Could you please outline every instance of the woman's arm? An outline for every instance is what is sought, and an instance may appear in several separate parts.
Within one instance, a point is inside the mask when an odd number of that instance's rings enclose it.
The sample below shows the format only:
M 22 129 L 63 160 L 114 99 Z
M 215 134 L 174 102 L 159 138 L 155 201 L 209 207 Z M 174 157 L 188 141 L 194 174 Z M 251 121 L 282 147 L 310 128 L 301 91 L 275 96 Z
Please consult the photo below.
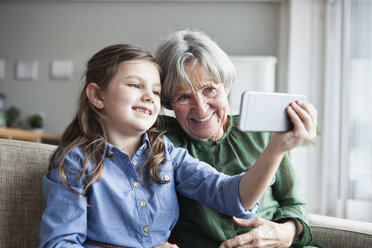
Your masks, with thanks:
M 287 108 L 287 112 L 294 126 L 293 130 L 283 133 L 274 133 L 267 146 L 254 165 L 245 173 L 240 182 L 239 189 L 239 193 L 242 204 L 249 210 L 259 199 L 271 181 L 286 152 L 295 147 L 313 139 L 316 135 L 317 112 L 313 106 L 310 103 L 300 102 L 298 103 L 293 103 Z

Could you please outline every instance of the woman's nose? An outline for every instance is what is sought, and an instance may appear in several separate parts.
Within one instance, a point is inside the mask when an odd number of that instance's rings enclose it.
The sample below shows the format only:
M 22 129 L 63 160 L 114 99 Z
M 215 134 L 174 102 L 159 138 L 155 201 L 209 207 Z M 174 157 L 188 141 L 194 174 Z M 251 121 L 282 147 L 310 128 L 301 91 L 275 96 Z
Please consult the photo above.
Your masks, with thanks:
M 193 105 L 195 113 L 196 113 L 201 116 L 202 116 L 206 113 L 208 108 L 208 104 L 205 98 L 199 94 L 198 95 L 194 97 L 194 103 Z

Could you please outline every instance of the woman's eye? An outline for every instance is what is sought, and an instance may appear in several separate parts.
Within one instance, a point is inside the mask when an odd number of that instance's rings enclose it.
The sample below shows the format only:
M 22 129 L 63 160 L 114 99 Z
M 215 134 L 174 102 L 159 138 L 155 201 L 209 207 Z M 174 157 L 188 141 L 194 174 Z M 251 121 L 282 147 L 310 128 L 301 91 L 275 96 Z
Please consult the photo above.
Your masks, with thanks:
M 177 101 L 178 103 L 185 104 L 189 102 L 191 97 L 188 95 L 180 95 L 177 99 Z
M 191 98 L 187 95 L 182 95 L 177 99 L 181 100 L 185 100 Z
M 205 95 L 207 97 L 211 97 L 215 96 L 217 92 L 216 88 L 212 87 L 208 87 L 203 90 L 203 95 Z

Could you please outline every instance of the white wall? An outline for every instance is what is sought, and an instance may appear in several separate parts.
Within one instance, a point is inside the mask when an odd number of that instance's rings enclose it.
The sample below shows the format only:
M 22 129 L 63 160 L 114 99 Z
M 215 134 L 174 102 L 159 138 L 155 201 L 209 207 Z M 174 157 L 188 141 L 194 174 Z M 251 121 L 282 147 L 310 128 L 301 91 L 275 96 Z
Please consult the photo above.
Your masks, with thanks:
M 160 41 L 160 36 L 170 30 L 175 30 L 188 27 L 201 29 L 207 33 L 230 55 L 278 55 L 279 27 L 279 2 L 209 1 L 179 1 L 175 2 L 159 1 L 76 1 L 50 1 L 0 1 L 0 58 L 5 59 L 5 78 L 0 80 L 0 92 L 7 94 L 6 107 L 16 105 L 22 110 L 23 118 L 29 113 L 38 112 L 46 113 L 46 131 L 52 133 L 61 133 L 70 121 L 75 110 L 77 97 L 81 84 L 80 78 L 83 72 L 85 61 L 97 51 L 105 46 L 115 43 L 130 43 L 139 45 L 153 53 Z M 34 81 L 22 81 L 14 79 L 15 63 L 18 59 L 36 59 L 39 63 L 38 79 Z M 49 75 L 50 63 L 54 59 L 63 59 L 72 60 L 74 64 L 73 77 L 69 80 L 51 80 Z

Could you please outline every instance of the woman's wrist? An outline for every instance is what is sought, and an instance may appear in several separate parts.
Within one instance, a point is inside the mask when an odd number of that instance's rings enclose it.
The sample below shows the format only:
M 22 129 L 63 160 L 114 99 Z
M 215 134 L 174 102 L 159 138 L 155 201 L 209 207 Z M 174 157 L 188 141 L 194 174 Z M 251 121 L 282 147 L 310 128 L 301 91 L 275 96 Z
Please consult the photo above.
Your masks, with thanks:
M 282 158 L 285 154 L 288 151 L 284 149 L 280 149 L 282 148 L 281 144 L 277 142 L 278 141 L 271 139 L 273 140 L 270 140 L 265 149 L 265 150 L 263 151 L 272 156 L 277 156 Z
M 303 227 L 300 221 L 299 221 L 295 218 L 287 218 L 279 221 L 279 223 L 286 227 L 290 233 L 293 233 L 293 238 L 292 240 L 297 237 L 302 233 L 303 229 Z
M 279 222 L 280 227 L 282 235 L 282 238 L 281 243 L 282 247 L 290 247 L 296 237 L 296 226 L 294 221 L 289 220 L 287 221 Z

